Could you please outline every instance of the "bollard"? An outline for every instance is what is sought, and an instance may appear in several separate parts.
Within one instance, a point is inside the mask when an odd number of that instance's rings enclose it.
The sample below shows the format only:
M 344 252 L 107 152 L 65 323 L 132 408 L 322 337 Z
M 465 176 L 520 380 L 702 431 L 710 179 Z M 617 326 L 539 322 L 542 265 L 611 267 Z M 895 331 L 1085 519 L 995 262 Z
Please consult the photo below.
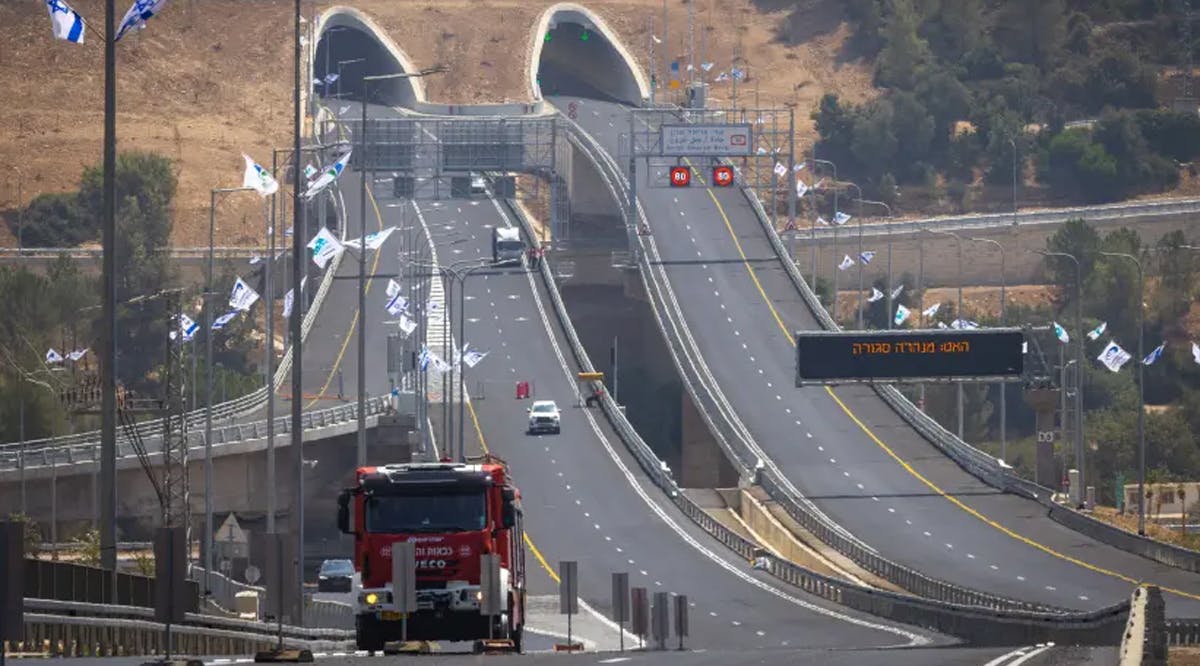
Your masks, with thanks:
M 651 632 L 659 650 L 666 650 L 665 644 L 669 635 L 669 604 L 667 592 L 655 592 L 653 599 L 653 604 L 651 616 Z
M 629 618 L 629 586 L 628 573 L 612 573 L 612 597 L 613 621 L 618 624 L 619 634 L 619 651 L 624 652 L 624 624 Z
M 688 634 L 688 597 L 685 595 L 675 595 L 675 632 L 679 640 L 679 650 L 684 650 L 684 639 Z
M 649 598 L 647 594 L 647 589 L 643 587 L 635 587 L 630 589 L 631 597 L 631 632 L 638 637 L 644 647 L 646 637 L 648 633 L 649 617 Z

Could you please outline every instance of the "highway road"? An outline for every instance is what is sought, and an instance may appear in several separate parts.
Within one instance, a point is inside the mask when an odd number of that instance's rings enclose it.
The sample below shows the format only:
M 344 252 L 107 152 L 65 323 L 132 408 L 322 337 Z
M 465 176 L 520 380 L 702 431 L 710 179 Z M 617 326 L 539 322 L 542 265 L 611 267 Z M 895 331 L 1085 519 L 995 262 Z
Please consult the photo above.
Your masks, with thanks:
M 581 598 L 603 613 L 609 608 L 612 572 L 628 571 L 632 585 L 689 595 L 693 646 L 714 648 L 897 646 L 928 639 L 906 627 L 894 627 L 814 601 L 755 571 L 688 521 L 644 475 L 597 410 L 578 407 L 575 367 L 539 280 L 517 268 L 489 270 L 466 280 L 466 342 L 489 355 L 466 375 L 467 384 L 477 396 L 482 384 L 484 397 L 472 401 L 467 420 L 484 448 L 509 462 L 522 493 L 532 569 L 529 584 L 530 594 L 555 594 L 554 572 L 560 559 L 579 561 Z M 423 225 L 445 230 L 438 249 L 439 260 L 446 263 L 448 243 L 459 238 L 457 259 L 490 258 L 490 233 L 494 225 L 516 223 L 492 202 L 450 202 L 436 210 L 419 203 Z M 528 402 L 514 399 L 517 380 L 531 381 L 538 398 L 556 399 L 563 412 L 561 435 L 526 435 Z
M 867 388 L 794 388 L 794 350 L 789 331 L 819 327 L 782 269 L 749 206 L 738 191 L 650 188 L 639 172 L 639 192 L 664 269 L 703 358 L 741 420 L 784 474 L 832 519 L 890 559 L 948 581 L 999 594 L 1071 608 L 1097 608 L 1126 599 L 1138 579 L 1163 586 L 1170 616 L 1200 616 L 1200 577 L 1098 543 L 1050 520 L 1036 503 L 995 491 L 962 470 L 911 429 Z M 557 97 L 550 100 L 561 108 L 569 101 L 579 102 L 578 123 L 615 155 L 619 132 L 628 126 L 627 110 L 616 104 L 587 99 Z
M 571 658 L 573 663 L 592 664 L 707 666 L 1056 666 L 1108 665 L 1116 662 L 1116 651 L 1111 648 L 1072 648 L 1048 646 L 1026 646 L 1018 649 L 926 648 L 900 650 L 856 649 L 834 650 L 803 648 L 786 648 L 748 652 L 729 649 L 691 649 L 686 650 L 607 652 L 581 654 Z M 553 652 L 546 640 L 539 638 L 540 646 L 522 655 L 499 655 L 477 656 L 435 653 L 414 658 L 419 663 L 434 666 L 471 663 L 536 664 L 558 663 L 564 656 Z M 369 666 L 382 663 L 395 663 L 396 657 L 385 656 L 367 657 L 364 653 L 330 651 L 314 653 L 315 662 L 324 666 Z M 110 658 L 76 658 L 71 662 L 80 666 L 140 666 L 147 659 L 143 657 L 114 657 Z M 205 666 L 229 666 L 253 663 L 253 656 L 237 657 L 199 657 Z

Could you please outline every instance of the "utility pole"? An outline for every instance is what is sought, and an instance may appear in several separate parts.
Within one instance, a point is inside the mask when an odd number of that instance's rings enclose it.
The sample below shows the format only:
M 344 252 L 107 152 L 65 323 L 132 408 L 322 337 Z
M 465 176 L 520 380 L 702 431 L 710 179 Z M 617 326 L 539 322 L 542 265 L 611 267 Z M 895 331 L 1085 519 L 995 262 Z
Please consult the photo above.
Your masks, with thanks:
M 301 145 L 301 13 L 301 0 L 294 0 L 294 28 L 293 53 L 294 75 L 293 98 L 293 193 L 293 236 L 292 241 L 293 267 L 294 310 L 289 324 L 293 352 L 292 363 L 291 446 L 296 459 L 295 504 L 292 516 L 297 542 L 297 608 L 291 623 L 303 627 L 304 537 L 303 514 L 304 484 L 303 429 L 301 422 L 303 387 L 302 381 L 303 351 L 300 285 L 307 262 L 304 250 L 306 233 L 301 195 L 303 182 L 300 165 Z
M 115 0 L 105 0 L 104 97 L 103 180 L 102 232 L 103 312 L 101 370 L 101 502 L 100 556 L 102 568 L 111 573 L 111 603 L 117 604 L 117 551 L 116 513 L 117 499 L 116 476 L 116 372 L 116 229 L 115 218 L 116 196 L 116 115 Z

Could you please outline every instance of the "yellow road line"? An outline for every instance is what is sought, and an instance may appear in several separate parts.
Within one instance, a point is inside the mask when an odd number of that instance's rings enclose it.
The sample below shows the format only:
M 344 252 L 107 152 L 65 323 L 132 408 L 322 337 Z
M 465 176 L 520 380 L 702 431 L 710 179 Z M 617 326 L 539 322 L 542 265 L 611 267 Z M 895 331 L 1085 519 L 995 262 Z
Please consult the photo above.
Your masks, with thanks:
M 911 466 L 870 430 L 833 391 L 831 387 L 826 386 L 825 390 L 846 415 L 876 444 L 915 478 L 920 481 L 935 493 L 991 527 L 1021 542 L 1045 553 L 1097 573 L 1135 584 L 1144 582 L 1120 573 L 1094 565 L 1060 552 L 1017 533 L 993 520 L 946 492 Z M 726 213 L 710 188 L 706 190 L 723 220 L 747 271 L 764 302 L 770 310 L 776 322 L 789 341 L 795 342 L 780 315 L 765 292 L 746 256 Z M 1160 585 L 1163 590 L 1183 597 L 1200 600 L 1200 595 Z
M 548 563 L 527 532 L 524 532 L 523 536 L 525 544 L 533 554 L 541 566 L 556 584 L 560 584 L 560 579 L 558 575 Z M 467 400 L 466 405 L 479 440 L 480 446 L 485 454 L 490 452 L 485 439 L 476 413 L 471 402 Z
M 325 394 L 337 372 L 357 325 L 358 319 L 361 313 L 356 307 L 350 326 L 328 376 L 323 385 L 317 394 L 321 395 Z M 378 224 L 378 229 L 382 231 L 382 216 L 372 192 L 368 187 L 367 194 L 374 209 Z M 380 259 L 383 253 L 381 249 L 376 255 L 369 274 L 373 275 L 376 271 Z M 364 298 L 367 293 L 368 295 L 374 279 L 367 277 L 364 289 Z M 319 399 L 313 399 L 303 409 L 309 409 L 315 405 Z M 361 251 L 366 251 L 364 239 Z M 361 177 L 366 178 L 366 174 L 362 172 Z

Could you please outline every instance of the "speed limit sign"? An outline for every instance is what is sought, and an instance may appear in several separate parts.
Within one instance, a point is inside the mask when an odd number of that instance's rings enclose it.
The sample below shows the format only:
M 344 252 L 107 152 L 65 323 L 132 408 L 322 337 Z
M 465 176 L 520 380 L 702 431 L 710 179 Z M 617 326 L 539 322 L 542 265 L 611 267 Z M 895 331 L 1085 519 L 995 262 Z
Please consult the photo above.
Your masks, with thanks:
M 573 120 L 577 118 L 577 102 L 570 102 L 568 105 L 568 117 Z
M 670 169 L 670 184 L 674 187 L 687 187 L 690 183 L 691 173 L 688 167 L 677 166 Z

